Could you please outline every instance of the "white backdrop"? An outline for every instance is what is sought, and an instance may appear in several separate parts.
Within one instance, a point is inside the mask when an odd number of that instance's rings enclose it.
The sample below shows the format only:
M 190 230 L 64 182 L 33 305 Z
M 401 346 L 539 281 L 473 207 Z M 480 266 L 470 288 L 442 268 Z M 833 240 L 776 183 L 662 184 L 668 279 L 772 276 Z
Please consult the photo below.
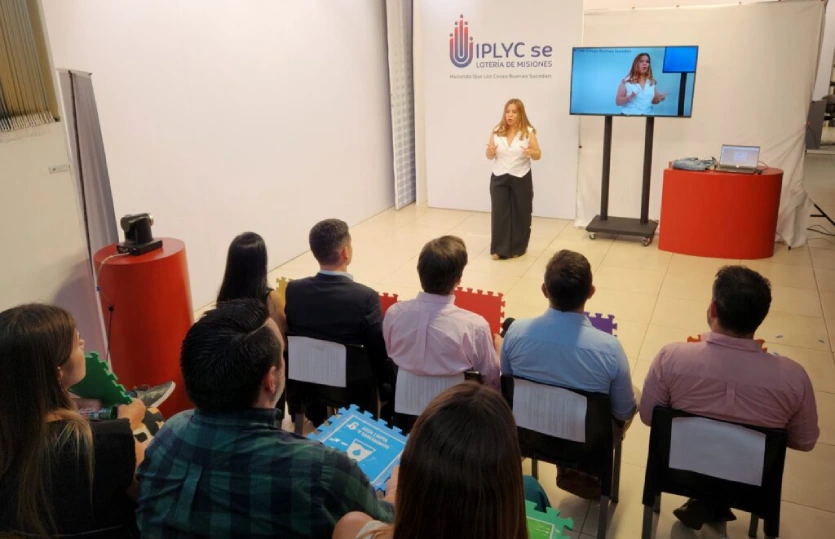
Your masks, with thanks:
M 823 4 L 816 0 L 805 2 L 777 2 L 728 7 L 586 12 L 584 28 L 584 46 L 605 46 L 697 44 L 700 48 L 692 119 L 656 119 L 650 217 L 659 218 L 663 170 L 671 159 L 690 156 L 717 156 L 723 143 L 761 146 L 761 161 L 785 171 L 777 233 L 792 246 L 805 243 L 805 224 L 808 217 L 808 199 L 802 186 L 805 126 L 809 101 L 815 77 Z M 645 119 L 614 118 L 613 135 L 610 215 L 632 217 L 639 216 Z M 582 119 L 577 225 L 585 226 L 599 210 L 602 154 L 603 118 Z
M 491 163 L 483 156 L 489 134 L 501 118 L 503 105 L 511 97 L 520 98 L 524 103 L 530 120 L 536 128 L 543 157 L 533 165 L 534 198 L 533 213 L 537 216 L 571 218 L 575 217 L 578 119 L 568 115 L 571 48 L 581 44 L 582 20 L 582 0 L 533 0 L 511 4 L 504 0 L 422 0 L 420 29 L 415 38 L 422 40 L 426 165 L 428 204 L 433 207 L 490 211 L 489 182 Z M 495 46 L 503 56 L 507 56 L 501 46 L 525 42 L 518 50 L 525 57 L 475 58 L 464 68 L 455 67 L 450 60 L 450 35 L 461 14 L 467 22 L 476 51 L 486 44 Z M 532 57 L 535 46 L 551 48 L 551 56 Z M 550 62 L 550 66 L 519 67 L 519 62 Z M 510 74 L 532 76 L 528 78 L 493 78 Z M 483 64 L 489 61 L 505 64 L 491 67 Z
M 55 67 L 92 71 L 117 216 L 148 211 L 155 215 L 154 233 L 186 241 L 194 307 L 213 302 L 221 281 L 228 244 L 236 234 L 250 229 L 265 236 L 272 268 L 306 251 L 309 227 L 321 218 L 338 217 L 353 225 L 393 205 L 392 143 L 386 53 L 384 3 L 317 0 L 282 2 L 255 0 L 150 0 L 123 2 L 104 0 L 42 0 Z

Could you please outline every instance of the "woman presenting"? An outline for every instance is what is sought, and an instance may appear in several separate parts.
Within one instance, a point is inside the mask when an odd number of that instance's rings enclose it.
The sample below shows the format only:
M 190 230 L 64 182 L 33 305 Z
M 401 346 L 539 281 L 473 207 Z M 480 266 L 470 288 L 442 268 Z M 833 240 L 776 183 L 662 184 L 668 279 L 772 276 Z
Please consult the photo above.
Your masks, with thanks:
M 622 108 L 622 115 L 650 115 L 653 110 L 653 105 L 661 103 L 665 100 L 667 93 L 658 93 L 657 82 L 653 76 L 650 57 L 648 53 L 640 53 L 635 57 L 629 74 L 619 85 L 616 96 L 616 104 Z
M 512 258 L 525 254 L 530 238 L 533 194 L 531 168 L 531 159 L 538 161 L 541 157 L 541 151 L 538 144 L 535 130 L 527 118 L 523 103 L 518 99 L 513 98 L 506 103 L 501 121 L 493 130 L 487 144 L 486 157 L 493 161 L 490 189 L 492 210 L 491 223 L 491 255 L 494 260 Z

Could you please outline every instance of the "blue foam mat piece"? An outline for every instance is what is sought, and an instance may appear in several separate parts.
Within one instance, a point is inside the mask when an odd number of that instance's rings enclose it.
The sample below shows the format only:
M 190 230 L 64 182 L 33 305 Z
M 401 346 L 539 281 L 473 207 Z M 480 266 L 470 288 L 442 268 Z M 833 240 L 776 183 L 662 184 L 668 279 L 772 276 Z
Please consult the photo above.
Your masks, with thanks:
M 399 464 L 401 456 L 406 444 L 407 438 L 398 427 L 391 427 L 383 420 L 374 419 L 372 414 L 362 411 L 355 405 L 351 405 L 348 409 L 342 408 L 315 432 L 308 436 L 309 439 L 319 441 L 325 445 L 343 452 L 356 462 L 360 468 L 368 477 L 373 487 L 385 493 L 385 484 L 391 476 L 393 468 Z

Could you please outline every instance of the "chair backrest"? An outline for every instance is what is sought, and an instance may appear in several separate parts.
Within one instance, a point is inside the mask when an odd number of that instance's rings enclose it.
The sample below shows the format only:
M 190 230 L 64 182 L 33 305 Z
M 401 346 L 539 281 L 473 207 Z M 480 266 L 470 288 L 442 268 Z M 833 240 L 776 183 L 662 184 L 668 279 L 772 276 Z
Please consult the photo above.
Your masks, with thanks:
M 566 389 L 533 382 L 523 379 L 515 379 L 512 407 L 517 426 L 547 435 L 582 443 L 586 440 L 587 397 Z
M 644 491 L 644 505 L 651 505 L 656 495 L 665 492 L 693 497 L 709 497 L 719 503 L 754 513 L 764 518 L 768 524 L 779 526 L 779 507 L 787 442 L 786 431 L 728 422 L 699 416 L 660 406 L 653 409 L 653 415 Z
M 521 378 L 502 375 L 501 379 L 503 395 L 512 408 L 518 426 L 520 445 L 523 456 L 556 464 L 564 464 L 576 467 L 602 478 L 604 490 L 610 488 L 614 446 L 611 401 L 608 395 L 548 385 Z
M 345 345 L 307 337 L 293 336 L 288 336 L 288 378 L 291 380 L 343 388 L 347 386 L 347 350 Z
M 413 416 L 419 416 L 429 402 L 446 389 L 465 381 L 464 373 L 446 376 L 423 376 L 414 374 L 402 368 L 398 370 L 395 393 L 395 413 Z

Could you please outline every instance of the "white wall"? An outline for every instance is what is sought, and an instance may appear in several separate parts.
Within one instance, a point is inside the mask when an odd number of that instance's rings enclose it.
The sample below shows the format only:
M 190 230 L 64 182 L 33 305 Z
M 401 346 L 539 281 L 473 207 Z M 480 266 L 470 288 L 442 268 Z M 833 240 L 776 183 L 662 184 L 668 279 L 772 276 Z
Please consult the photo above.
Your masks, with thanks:
M 425 94 L 422 34 L 423 32 L 422 0 L 413 0 L 413 79 L 415 99 L 415 149 L 416 171 L 416 204 L 427 204 L 428 194 L 426 174 L 425 125 L 426 127 L 424 92 Z
M 830 92 L 830 81 L 833 80 L 833 63 L 835 63 L 835 2 L 827 2 L 826 6 L 825 23 L 823 37 L 821 41 L 820 55 L 816 79 L 812 97 L 813 101 L 834 92 Z
M 760 160 L 784 171 L 778 233 L 791 247 L 805 243 L 805 224 L 808 217 L 803 179 L 805 125 L 816 67 L 822 9 L 820 1 L 775 2 L 691 10 L 675 9 L 586 12 L 583 45 L 602 47 L 631 43 L 635 35 L 643 35 L 643 45 L 697 44 L 700 48 L 692 119 L 657 119 L 655 125 L 649 217 L 659 219 L 663 172 L 670 160 L 690 156 L 717 156 L 722 144 L 741 144 L 761 147 Z M 628 217 L 639 216 L 645 120 L 615 117 L 613 127 L 610 215 Z M 601 174 L 603 119 L 590 117 L 582 119 L 577 225 L 586 225 L 599 210 Z M 734 62 L 729 50 L 744 55 L 745 62 Z M 764 85 L 762 73 L 781 72 Z
M 414 34 L 423 46 L 423 65 L 426 172 L 429 206 L 490 212 L 490 175 L 492 163 L 484 158 L 484 149 L 491 132 L 501 118 L 503 106 L 509 98 L 521 98 L 532 124 L 536 127 L 543 158 L 533 165 L 533 216 L 574 218 L 576 203 L 576 176 L 579 118 L 569 115 L 567 106 L 558 105 L 567 102 L 570 91 L 571 47 L 581 45 L 583 12 L 581 0 L 554 2 L 550 0 L 529 0 L 514 7 L 510 18 L 506 0 L 422 0 L 422 35 Z M 504 54 L 498 44 L 500 61 L 485 61 L 493 58 L 475 58 L 465 67 L 456 67 L 450 60 L 449 34 L 459 18 L 463 14 L 474 49 L 499 43 L 514 47 L 514 53 Z
M 187 246 L 194 306 L 212 302 L 221 281 L 228 242 L 241 231 L 254 230 L 266 238 L 272 268 L 306 250 L 308 227 L 322 218 L 339 217 L 354 225 L 393 204 L 392 158 L 383 2 L 224 0 L 151 0 L 116 2 L 108 0 L 42 0 L 56 67 L 92 71 L 117 215 L 148 211 L 155 215 L 154 235 L 181 238 Z
M 41 302 L 57 304 L 71 311 L 87 344 L 87 349 L 101 352 L 105 350 L 92 278 L 86 250 L 86 240 L 80 219 L 75 184 L 69 171 L 51 174 L 48 167 L 69 164 L 63 123 L 55 123 L 43 127 L 0 135 L 0 229 L 2 233 L 3 262 L 0 266 L 0 311 L 22 303 Z

